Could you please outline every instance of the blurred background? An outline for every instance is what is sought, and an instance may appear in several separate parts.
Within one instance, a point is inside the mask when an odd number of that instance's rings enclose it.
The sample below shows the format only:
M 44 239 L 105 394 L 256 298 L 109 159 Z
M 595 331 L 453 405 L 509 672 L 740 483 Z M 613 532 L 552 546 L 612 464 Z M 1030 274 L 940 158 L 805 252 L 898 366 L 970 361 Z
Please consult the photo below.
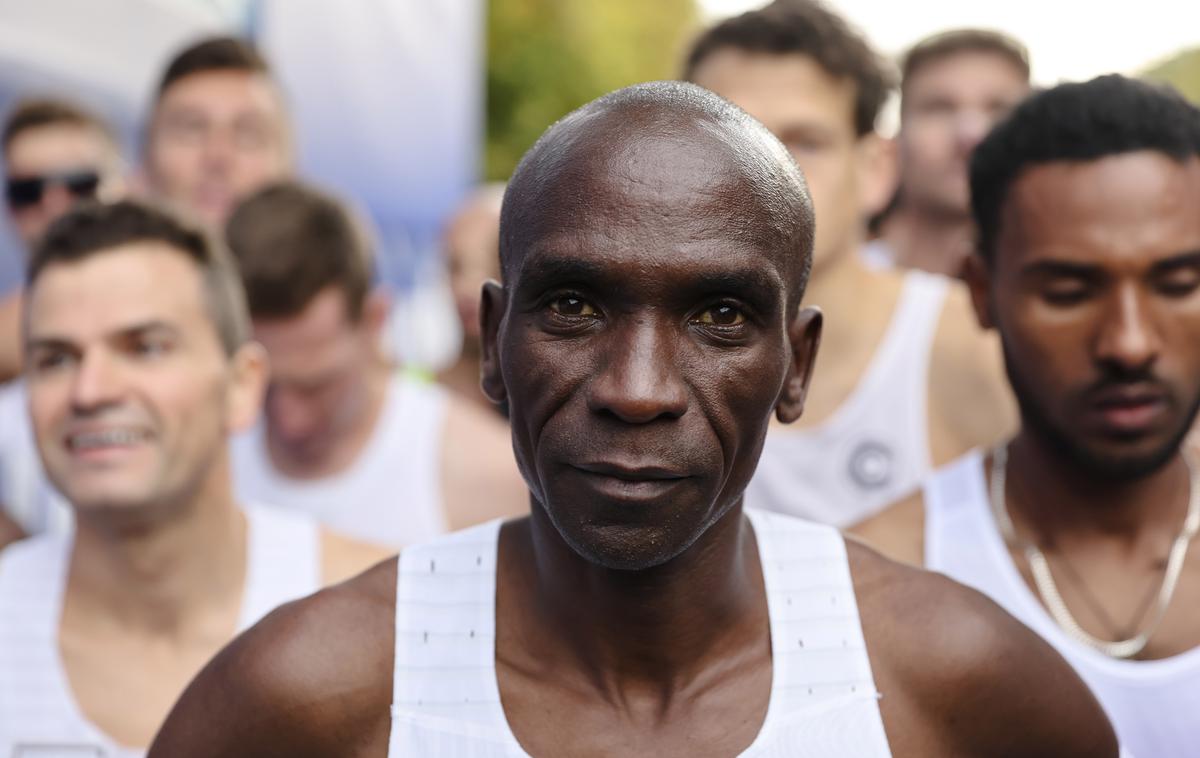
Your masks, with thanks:
M 437 242 L 448 215 L 479 180 L 505 180 L 521 155 L 549 123 L 599 94 L 633 82 L 675 77 L 683 48 L 701 24 L 763 4 L 754 0 L 358 0 L 337 3 L 301 0 L 0 0 L 0 113 L 25 94 L 65 95 L 90 106 L 118 126 L 130 156 L 139 156 L 140 126 L 164 61 L 181 46 L 208 32 L 229 30 L 254 39 L 282 79 L 296 126 L 302 175 L 349 198 L 372 220 L 379 246 L 380 276 L 400 300 L 391 338 L 402 358 L 435 368 L 452 359 L 459 340 Z M 1170 81 L 1192 98 L 1200 101 L 1200 3 L 1175 0 L 1142 0 L 1135 5 L 1013 0 L 999 4 L 912 0 L 901 7 L 872 0 L 836 0 L 829 4 L 859 26 L 882 52 L 895 55 L 929 32 L 960 26 L 990 27 L 1010 33 L 1029 46 L 1037 85 L 1119 71 Z M 0 290 L 18 283 L 22 262 L 10 229 L 0 227 Z

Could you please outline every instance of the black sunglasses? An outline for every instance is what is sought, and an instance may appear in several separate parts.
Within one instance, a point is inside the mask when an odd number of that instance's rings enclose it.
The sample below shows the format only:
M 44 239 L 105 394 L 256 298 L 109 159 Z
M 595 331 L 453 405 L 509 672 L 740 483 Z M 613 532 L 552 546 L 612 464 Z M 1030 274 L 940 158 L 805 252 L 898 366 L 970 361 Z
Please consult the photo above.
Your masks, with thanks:
M 85 169 L 67 171 L 32 177 L 8 179 L 6 187 L 6 196 L 8 204 L 13 210 L 30 207 L 40 203 L 47 188 L 52 185 L 59 185 L 64 187 L 77 199 L 91 198 L 95 196 L 100 183 L 99 172 Z

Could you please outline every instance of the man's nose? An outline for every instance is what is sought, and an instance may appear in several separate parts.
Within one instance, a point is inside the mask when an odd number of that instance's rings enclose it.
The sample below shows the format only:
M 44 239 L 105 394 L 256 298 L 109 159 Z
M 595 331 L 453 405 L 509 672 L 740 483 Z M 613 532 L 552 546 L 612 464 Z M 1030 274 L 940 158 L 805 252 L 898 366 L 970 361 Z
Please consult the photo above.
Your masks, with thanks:
M 71 402 L 76 411 L 89 411 L 106 406 L 120 399 L 123 391 L 123 385 L 120 375 L 120 370 L 113 359 L 102 351 L 92 350 L 82 356 L 71 387 Z
M 993 119 L 986 113 L 978 109 L 969 108 L 958 113 L 955 123 L 955 137 L 960 150 L 964 154 L 969 154 L 987 134 L 993 123 Z
M 590 387 L 589 407 L 593 412 L 611 415 L 626 423 L 642 424 L 661 419 L 679 418 L 686 412 L 688 404 L 688 390 L 678 366 L 678 337 L 668 325 L 650 320 L 643 320 L 632 324 L 613 335 L 613 345 L 605 352 L 604 361 Z
M 1161 340 L 1152 314 L 1135 286 L 1131 285 L 1120 288 L 1114 296 L 1112 304 L 1108 309 L 1097 342 L 1097 358 L 1102 361 L 1129 370 L 1145 369 L 1155 362 L 1161 349 Z

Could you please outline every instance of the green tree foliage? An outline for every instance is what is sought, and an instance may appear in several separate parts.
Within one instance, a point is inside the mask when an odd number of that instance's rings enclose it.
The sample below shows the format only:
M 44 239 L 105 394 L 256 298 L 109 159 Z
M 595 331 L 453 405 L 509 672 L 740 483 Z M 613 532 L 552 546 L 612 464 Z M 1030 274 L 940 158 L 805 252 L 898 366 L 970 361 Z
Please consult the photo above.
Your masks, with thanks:
M 1180 52 L 1164 61 L 1153 66 L 1144 72 L 1145 77 L 1152 80 L 1171 84 L 1194 103 L 1200 104 L 1200 47 L 1195 47 Z
M 487 136 L 484 171 L 489 180 L 506 180 L 520 158 L 549 124 L 577 107 L 608 91 L 641 81 L 676 77 L 686 45 L 697 29 L 699 14 L 694 0 L 489 0 L 487 39 Z

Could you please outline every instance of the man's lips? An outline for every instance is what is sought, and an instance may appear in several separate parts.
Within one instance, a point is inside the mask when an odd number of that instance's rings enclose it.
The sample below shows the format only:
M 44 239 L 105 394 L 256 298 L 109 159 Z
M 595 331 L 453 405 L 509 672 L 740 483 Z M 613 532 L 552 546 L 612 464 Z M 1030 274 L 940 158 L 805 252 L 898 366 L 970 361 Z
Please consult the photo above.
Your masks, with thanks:
M 580 473 L 585 485 L 604 497 L 620 501 L 649 501 L 669 494 L 675 487 L 689 478 L 688 474 L 670 467 L 658 465 L 632 465 L 627 463 L 605 462 L 589 462 L 580 464 L 572 464 L 571 468 Z
M 687 474 L 665 466 L 651 465 L 634 465 L 612 462 L 588 462 L 590 463 L 573 464 L 573 467 L 587 473 L 629 481 L 659 481 L 676 480 L 686 478 Z
M 1092 394 L 1089 404 L 1104 426 L 1115 432 L 1126 434 L 1142 433 L 1151 429 L 1165 416 L 1169 408 L 1168 394 L 1154 384 L 1134 384 L 1136 385 L 1110 386 Z
M 63 437 L 63 445 L 72 455 L 87 457 L 102 456 L 109 453 L 126 450 L 142 444 L 150 439 L 150 433 L 143 428 L 128 426 L 97 426 L 95 427 L 79 427 L 69 430 Z

